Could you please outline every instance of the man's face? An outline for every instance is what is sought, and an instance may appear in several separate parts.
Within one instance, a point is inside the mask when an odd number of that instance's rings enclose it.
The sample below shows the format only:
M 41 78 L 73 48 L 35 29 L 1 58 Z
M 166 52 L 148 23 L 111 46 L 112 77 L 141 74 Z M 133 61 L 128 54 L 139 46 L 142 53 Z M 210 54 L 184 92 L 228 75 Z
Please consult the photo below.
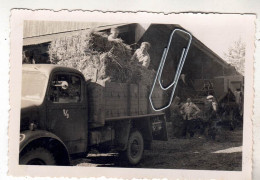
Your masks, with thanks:
M 146 44 L 142 44 L 140 48 L 142 48 L 140 49 L 144 51 L 147 50 L 147 48 L 148 48 Z
M 211 98 L 207 100 L 209 101 L 207 102 L 212 102 L 214 100 Z
M 190 97 L 189 99 L 188 97 L 187 102 L 190 103 L 191 101 Z
M 119 34 L 119 32 L 115 30 L 111 32 L 111 33 L 114 38 L 117 38 Z

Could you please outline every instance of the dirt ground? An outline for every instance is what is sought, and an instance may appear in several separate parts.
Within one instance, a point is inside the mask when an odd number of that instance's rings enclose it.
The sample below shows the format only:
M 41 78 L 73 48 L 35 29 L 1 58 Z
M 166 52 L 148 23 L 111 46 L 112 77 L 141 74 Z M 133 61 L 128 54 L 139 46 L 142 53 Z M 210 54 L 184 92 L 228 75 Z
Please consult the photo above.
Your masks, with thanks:
M 154 141 L 152 146 L 152 150 L 145 150 L 142 161 L 136 166 L 133 168 L 146 168 L 181 169 L 213 170 L 219 170 L 238 171 L 242 170 L 242 129 L 237 129 L 233 131 L 226 129 L 222 129 L 221 136 L 214 141 L 213 140 L 209 140 L 203 136 L 195 135 L 195 137 L 191 138 L 182 139 L 172 138 L 170 124 L 168 124 L 168 134 L 169 138 L 168 141 Z M 73 160 L 72 164 L 78 166 L 108 167 L 131 167 L 127 163 L 123 161 L 119 158 L 117 153 L 100 154 L 96 151 L 91 151 L 87 158 Z

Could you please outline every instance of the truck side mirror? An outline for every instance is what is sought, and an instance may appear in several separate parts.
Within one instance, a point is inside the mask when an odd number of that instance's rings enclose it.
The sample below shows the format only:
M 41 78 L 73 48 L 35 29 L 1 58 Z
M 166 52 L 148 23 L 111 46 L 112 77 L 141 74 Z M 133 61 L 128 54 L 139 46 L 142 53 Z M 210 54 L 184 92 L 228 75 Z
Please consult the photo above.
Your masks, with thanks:
M 58 87 L 60 87 L 65 90 L 69 87 L 67 86 L 69 86 L 67 81 L 54 81 L 53 84 L 53 86 Z
M 65 90 L 66 89 L 68 88 L 68 82 L 66 81 L 62 81 L 61 86 L 61 88 Z

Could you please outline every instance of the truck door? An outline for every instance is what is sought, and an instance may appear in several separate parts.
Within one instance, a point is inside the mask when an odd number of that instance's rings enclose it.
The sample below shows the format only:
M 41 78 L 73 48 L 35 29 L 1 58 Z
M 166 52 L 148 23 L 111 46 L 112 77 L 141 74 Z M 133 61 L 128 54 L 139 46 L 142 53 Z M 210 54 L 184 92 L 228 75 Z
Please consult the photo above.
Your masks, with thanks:
M 86 152 L 87 148 L 88 129 L 87 124 L 87 105 L 85 96 L 86 94 L 84 84 L 84 79 L 80 75 L 71 73 L 55 73 L 50 79 L 48 91 L 47 96 L 47 126 L 50 132 L 55 134 L 61 138 L 66 145 L 68 149 L 70 154 Z
M 166 122 L 164 114 L 156 117 L 152 118 L 151 117 L 151 122 L 152 132 L 153 140 L 159 140 L 166 141 L 168 140 L 168 136 Z

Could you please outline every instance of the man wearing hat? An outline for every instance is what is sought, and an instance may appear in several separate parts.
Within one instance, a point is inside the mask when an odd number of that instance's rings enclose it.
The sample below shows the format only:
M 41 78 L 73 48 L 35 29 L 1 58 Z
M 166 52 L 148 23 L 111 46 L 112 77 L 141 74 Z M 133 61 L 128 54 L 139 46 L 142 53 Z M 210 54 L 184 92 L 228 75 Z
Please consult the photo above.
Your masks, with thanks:
M 215 129 L 214 123 L 213 122 L 215 118 L 216 120 L 217 114 L 217 104 L 215 100 L 214 96 L 210 95 L 208 95 L 206 99 L 205 106 L 205 116 L 206 122 L 206 126 L 205 130 L 206 128 L 205 134 L 206 132 L 206 136 L 210 136 L 213 139 L 215 139 L 216 134 Z

